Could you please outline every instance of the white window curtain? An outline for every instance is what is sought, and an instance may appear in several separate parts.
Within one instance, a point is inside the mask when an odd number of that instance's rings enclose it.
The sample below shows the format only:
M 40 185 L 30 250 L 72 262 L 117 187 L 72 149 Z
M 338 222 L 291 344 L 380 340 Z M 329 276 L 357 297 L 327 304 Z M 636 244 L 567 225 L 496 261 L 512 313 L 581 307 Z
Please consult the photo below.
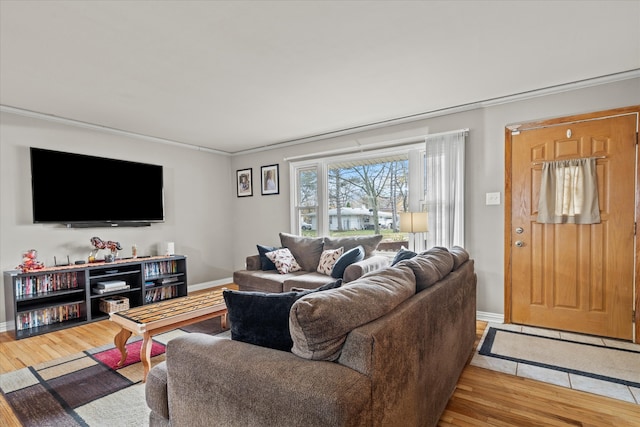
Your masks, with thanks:
M 467 130 L 461 130 L 428 136 L 425 140 L 426 144 L 425 165 L 426 172 L 425 193 L 425 206 L 428 213 L 428 231 L 426 235 L 426 247 L 441 246 L 449 248 L 455 245 L 464 247 L 464 192 L 465 170 L 465 141 Z

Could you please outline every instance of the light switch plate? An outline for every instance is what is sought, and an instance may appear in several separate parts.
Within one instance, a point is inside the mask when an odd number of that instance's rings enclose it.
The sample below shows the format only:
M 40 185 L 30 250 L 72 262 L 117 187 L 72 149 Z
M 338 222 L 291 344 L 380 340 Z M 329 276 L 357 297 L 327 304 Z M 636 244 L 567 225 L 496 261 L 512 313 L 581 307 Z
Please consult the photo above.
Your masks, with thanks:
M 501 201 L 500 199 L 501 193 L 499 192 L 493 192 L 489 193 L 486 193 L 486 205 L 500 205 Z

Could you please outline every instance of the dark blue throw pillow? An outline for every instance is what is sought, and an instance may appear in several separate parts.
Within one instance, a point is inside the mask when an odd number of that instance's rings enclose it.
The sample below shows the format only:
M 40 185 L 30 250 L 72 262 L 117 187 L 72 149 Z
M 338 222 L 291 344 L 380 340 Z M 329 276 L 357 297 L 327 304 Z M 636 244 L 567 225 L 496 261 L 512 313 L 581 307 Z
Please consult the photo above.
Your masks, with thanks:
M 223 296 L 227 307 L 232 339 L 256 345 L 290 352 L 293 344 L 289 328 L 289 314 L 292 306 L 299 298 L 311 293 L 334 288 L 340 286 L 343 281 L 339 280 L 330 284 L 324 285 L 318 288 L 299 292 L 269 293 L 228 290 L 223 290 Z
M 391 266 L 392 266 L 403 260 L 410 259 L 416 256 L 417 254 L 416 252 L 408 250 L 404 248 L 401 248 L 396 254 L 391 264 Z
M 260 257 L 261 266 L 261 270 L 265 271 L 270 270 L 275 270 L 277 269 L 275 265 L 266 255 L 267 252 L 272 252 L 280 248 L 276 247 L 268 246 L 261 245 L 257 245 L 257 249 Z
M 347 267 L 352 263 L 360 261 L 364 259 L 365 251 L 362 245 L 359 245 L 343 253 L 343 254 L 335 263 L 332 270 L 331 277 L 336 278 L 343 278 L 344 272 Z

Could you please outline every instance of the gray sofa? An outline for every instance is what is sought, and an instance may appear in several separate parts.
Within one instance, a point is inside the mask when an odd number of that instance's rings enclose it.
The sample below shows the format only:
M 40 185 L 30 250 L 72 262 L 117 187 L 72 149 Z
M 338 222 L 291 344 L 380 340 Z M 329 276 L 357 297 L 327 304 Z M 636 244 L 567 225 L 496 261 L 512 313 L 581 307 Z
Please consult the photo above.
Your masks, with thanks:
M 388 266 L 390 262 L 388 257 L 373 254 L 383 235 L 358 236 L 341 238 L 321 237 L 307 237 L 297 236 L 286 233 L 280 233 L 281 247 L 289 248 L 294 256 L 300 263 L 304 270 L 290 273 L 280 274 L 276 269 L 264 270 L 262 261 L 259 254 L 251 255 L 246 258 L 246 268 L 233 272 L 233 282 L 238 285 L 238 289 L 244 291 L 277 292 L 286 292 L 294 288 L 313 289 L 341 278 L 345 283 L 356 279 L 369 272 Z M 346 252 L 353 249 L 360 245 L 364 251 L 364 259 L 348 265 L 341 277 L 334 277 L 316 272 L 322 251 L 341 248 Z
M 146 382 L 146 400 L 151 409 L 150 426 L 404 426 L 435 426 L 455 389 L 459 377 L 472 352 L 475 338 L 476 302 L 476 278 L 473 261 L 463 248 L 433 248 L 415 257 L 365 275 L 338 288 L 307 294 L 296 301 L 290 309 L 289 323 L 294 344 L 291 352 L 281 351 L 233 340 L 195 333 L 173 339 L 167 345 L 166 360 L 151 369 Z

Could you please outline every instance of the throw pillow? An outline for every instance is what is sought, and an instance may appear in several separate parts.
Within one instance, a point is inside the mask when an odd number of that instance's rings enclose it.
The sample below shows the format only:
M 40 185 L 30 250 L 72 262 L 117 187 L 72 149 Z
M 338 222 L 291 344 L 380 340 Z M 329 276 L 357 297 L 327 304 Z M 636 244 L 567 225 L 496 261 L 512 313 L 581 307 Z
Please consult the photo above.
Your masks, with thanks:
M 279 249 L 278 247 L 266 246 L 257 244 L 257 249 L 259 254 L 261 265 L 261 270 L 266 271 L 271 270 L 275 270 L 277 269 L 275 265 L 266 255 L 267 252 L 271 252 Z
M 315 289 L 306 289 L 299 292 L 271 293 L 239 291 L 226 289 L 222 292 L 227 308 L 231 334 L 233 340 L 241 341 L 256 345 L 290 352 L 293 345 L 289 327 L 289 320 L 290 310 L 294 302 L 306 295 L 313 293 L 340 287 L 343 281 L 339 280 L 324 285 Z
M 284 274 L 299 271 L 303 270 L 302 269 L 288 248 L 283 248 L 271 252 L 267 252 L 265 255 L 275 264 L 276 268 L 280 274 Z
M 289 329 L 289 312 L 291 307 L 296 300 L 309 293 L 309 291 L 301 292 L 270 293 L 224 290 L 223 295 L 227 307 L 232 339 L 264 347 L 290 352 L 293 345 Z
M 341 248 L 323 251 L 321 255 L 319 263 L 316 272 L 326 275 L 331 275 L 334 265 L 343 253 L 345 248 Z
M 280 233 L 281 246 L 289 249 L 304 271 L 315 272 L 317 268 L 323 249 L 323 238 L 321 237 L 315 238 L 298 236 L 286 233 Z
M 331 275 L 334 278 L 343 278 L 345 269 L 351 264 L 363 260 L 365 255 L 365 251 L 362 246 L 358 246 L 343 253 L 340 257 L 335 263 L 332 270 Z
M 403 247 L 401 247 L 401 248 L 396 254 L 391 264 L 392 266 L 403 260 L 410 259 L 417 255 L 417 253 L 413 251 L 408 250 Z

